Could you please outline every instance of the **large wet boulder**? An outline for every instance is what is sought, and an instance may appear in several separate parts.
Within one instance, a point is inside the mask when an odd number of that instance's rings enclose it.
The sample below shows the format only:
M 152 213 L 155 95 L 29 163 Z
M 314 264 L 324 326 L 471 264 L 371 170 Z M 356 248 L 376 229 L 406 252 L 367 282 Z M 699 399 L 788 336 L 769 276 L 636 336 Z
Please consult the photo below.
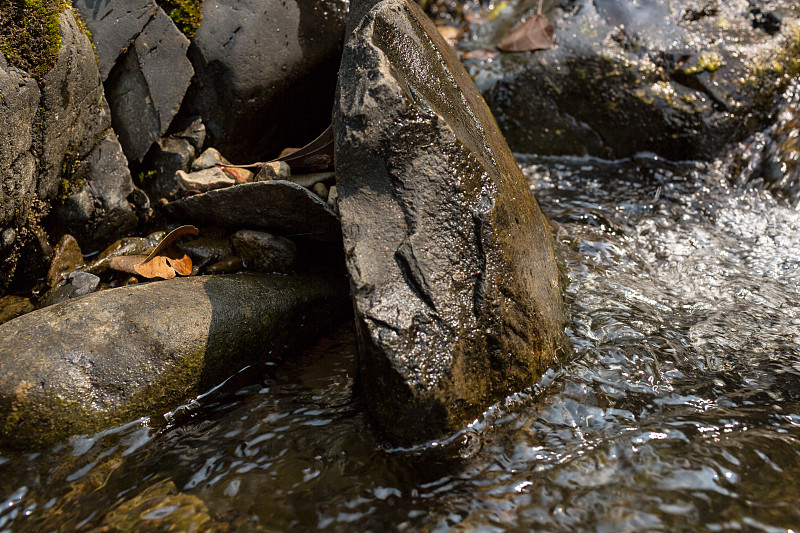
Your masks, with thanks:
M 288 146 L 301 146 L 323 131 L 328 124 L 335 90 L 336 76 L 344 33 L 347 1 L 341 0 L 221 0 L 202 4 L 202 21 L 193 38 L 189 56 L 196 72 L 196 79 L 186 97 L 185 110 L 188 115 L 201 115 L 206 126 L 210 143 L 233 161 L 262 160 Z
M 342 316 L 347 300 L 343 284 L 309 276 L 264 275 L 232 275 L 183 278 L 102 291 L 33 312 L 0 325 L 0 446 L 28 449 L 61 440 L 73 434 L 90 432 L 175 407 L 217 384 L 245 366 L 280 356 L 315 338 Z
M 727 142 L 739 140 L 764 126 L 774 112 L 777 99 L 789 80 L 800 72 L 800 5 L 794 0 L 772 0 L 767 2 L 671 0 L 573 0 L 566 2 L 545 2 L 544 13 L 556 26 L 556 45 L 552 49 L 533 52 L 503 53 L 489 60 L 467 59 L 466 64 L 482 63 L 477 81 L 514 151 L 545 154 L 587 154 L 613 158 L 628 156 L 638 151 L 651 151 L 672 159 L 713 158 Z M 537 0 L 523 0 L 506 9 L 460 43 L 462 50 L 492 49 L 515 25 L 535 12 Z
M 351 281 L 359 336 L 361 385 L 367 408 L 388 439 L 403 444 L 437 438 L 454 431 L 506 394 L 531 386 L 554 361 L 563 345 L 565 309 L 553 235 L 483 99 L 452 51 L 417 5 L 409 0 L 362 0 L 352 3 L 351 28 L 343 54 L 334 120 L 337 184 L 347 265 Z

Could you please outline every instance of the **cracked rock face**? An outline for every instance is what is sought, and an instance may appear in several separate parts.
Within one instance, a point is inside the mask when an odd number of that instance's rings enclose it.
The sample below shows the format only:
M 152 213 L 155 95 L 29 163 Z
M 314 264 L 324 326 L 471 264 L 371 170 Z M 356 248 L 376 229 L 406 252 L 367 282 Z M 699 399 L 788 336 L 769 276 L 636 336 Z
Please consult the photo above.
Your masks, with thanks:
M 478 83 L 514 151 L 544 154 L 585 154 L 613 158 L 629 156 L 639 151 L 651 151 L 671 159 L 708 159 L 718 155 L 726 143 L 740 140 L 764 126 L 775 109 L 778 97 L 791 78 L 800 73 L 800 6 L 795 0 L 770 0 L 766 2 L 702 0 L 571 0 L 567 2 L 544 2 L 544 13 L 556 26 L 556 47 L 544 51 L 501 54 L 490 61 L 465 59 L 467 67 L 483 62 Z M 460 44 L 460 50 L 491 49 L 520 21 L 536 9 L 537 0 L 523 0 L 482 26 Z
M 127 50 L 110 72 L 105 83 L 114 125 L 126 156 L 130 160 L 141 161 L 153 143 L 165 133 L 179 109 L 194 72 L 186 54 L 190 42 L 177 28 L 165 12 L 158 8 Z
M 345 249 L 359 331 L 361 385 L 368 409 L 378 427 L 395 443 L 408 444 L 448 435 L 505 395 L 532 385 L 556 358 L 564 344 L 562 286 L 551 232 L 487 107 L 449 46 L 416 4 L 407 0 L 363 0 L 352 3 L 351 30 L 343 55 L 334 119 L 337 185 Z
M 157 6 L 154 0 L 74 0 L 73 5 L 78 9 L 92 36 L 96 48 L 101 77 L 105 80 L 119 57 L 126 51 L 133 40 L 138 36 L 157 10 Z

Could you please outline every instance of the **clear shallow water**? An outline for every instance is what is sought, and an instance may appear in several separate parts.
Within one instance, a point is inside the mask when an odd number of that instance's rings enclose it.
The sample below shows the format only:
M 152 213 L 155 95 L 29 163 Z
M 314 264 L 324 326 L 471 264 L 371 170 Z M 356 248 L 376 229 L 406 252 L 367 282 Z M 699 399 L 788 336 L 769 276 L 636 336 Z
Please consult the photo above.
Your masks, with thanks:
M 784 531 L 800 525 L 800 259 L 800 213 L 789 203 L 727 174 L 727 163 L 675 164 L 644 156 L 631 161 L 604 162 L 586 159 L 521 158 L 521 162 L 544 211 L 557 225 L 571 282 L 573 356 L 529 391 L 514 395 L 446 443 L 419 450 L 389 450 L 372 436 L 354 390 L 355 354 L 351 325 L 298 358 L 247 371 L 167 418 L 147 419 L 37 455 L 5 457 L 0 467 L 0 529 L 19 531 L 128 530 L 345 531 L 423 530 L 434 531 L 572 530 L 577 531 L 708 530 Z

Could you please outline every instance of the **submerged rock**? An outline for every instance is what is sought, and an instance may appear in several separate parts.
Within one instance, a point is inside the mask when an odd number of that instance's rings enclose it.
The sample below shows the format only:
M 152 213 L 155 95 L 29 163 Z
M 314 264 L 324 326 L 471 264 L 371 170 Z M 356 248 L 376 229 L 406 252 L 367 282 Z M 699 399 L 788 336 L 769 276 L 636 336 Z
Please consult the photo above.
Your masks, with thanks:
M 225 227 L 247 227 L 277 230 L 286 236 L 298 236 L 306 239 L 336 242 L 342 237 L 338 217 L 320 198 L 302 186 L 282 180 L 237 185 L 196 195 L 167 204 L 164 209 L 173 218 L 205 224 L 213 223 Z
M 177 406 L 218 383 L 245 366 L 288 353 L 301 344 L 312 340 L 342 316 L 347 294 L 341 284 L 310 276 L 245 275 L 183 278 L 107 290 L 24 315 L 0 326 L 0 445 L 28 449 L 64 439 L 70 435 L 97 430 Z
M 800 72 L 800 6 L 795 0 L 706 2 L 691 0 L 583 0 L 567 2 L 545 2 L 544 14 L 556 25 L 556 47 L 536 52 L 502 54 L 483 64 L 477 82 L 514 151 L 544 154 L 587 154 L 608 157 L 625 157 L 640 151 L 651 151 L 672 159 L 707 159 L 719 154 L 726 143 L 742 139 L 765 125 L 776 108 L 777 98 L 790 80 Z M 463 50 L 494 47 L 518 22 L 536 8 L 537 1 L 527 0 L 508 8 L 461 44 Z
M 344 48 L 334 120 L 338 201 L 359 333 L 361 385 L 372 418 L 392 441 L 403 444 L 437 438 L 457 429 L 506 394 L 531 386 L 555 360 L 564 341 L 564 308 L 554 238 L 482 98 L 448 45 L 416 4 L 407 0 L 363 0 L 352 3 L 352 32 Z

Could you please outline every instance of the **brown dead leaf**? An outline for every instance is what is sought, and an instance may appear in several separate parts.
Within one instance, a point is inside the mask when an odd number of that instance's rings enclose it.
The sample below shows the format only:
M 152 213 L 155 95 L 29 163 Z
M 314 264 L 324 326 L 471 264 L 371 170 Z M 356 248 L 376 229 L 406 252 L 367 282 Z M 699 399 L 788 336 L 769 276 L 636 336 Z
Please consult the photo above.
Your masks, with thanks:
M 554 27 L 542 14 L 542 0 L 539 0 L 537 14 L 507 35 L 496 47 L 505 52 L 514 52 L 538 50 L 551 48 L 554 43 L 555 31 Z
M 139 275 L 148 278 L 160 277 L 164 279 L 173 279 L 177 274 L 185 276 L 191 275 L 192 265 L 191 258 L 177 246 L 176 240 L 186 234 L 198 235 L 199 231 L 196 227 L 189 225 L 184 225 L 167 234 L 148 256 L 141 255 L 121 256 L 113 258 L 110 265 L 113 269 Z
M 144 261 L 148 257 L 145 255 L 125 255 L 123 256 L 117 256 L 111 259 L 109 266 L 112 269 L 133 274 L 137 274 L 135 266 Z

